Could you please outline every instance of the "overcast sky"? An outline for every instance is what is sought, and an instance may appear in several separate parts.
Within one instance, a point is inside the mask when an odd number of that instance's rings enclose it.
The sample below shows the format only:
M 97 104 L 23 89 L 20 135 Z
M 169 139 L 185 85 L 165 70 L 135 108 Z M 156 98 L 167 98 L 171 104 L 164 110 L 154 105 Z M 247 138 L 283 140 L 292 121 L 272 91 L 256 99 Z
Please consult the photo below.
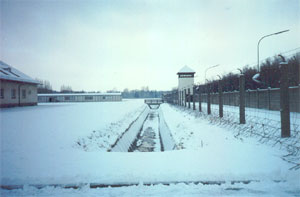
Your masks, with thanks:
M 32 77 L 50 81 L 54 89 L 59 90 L 61 85 L 70 85 L 74 90 L 103 91 L 115 88 L 122 91 L 124 88 L 139 89 L 143 86 L 149 86 L 150 89 L 167 90 L 177 86 L 177 78 L 176 74 L 185 64 L 196 71 L 195 82 L 204 82 L 204 69 L 210 66 L 220 64 L 218 68 L 208 71 L 207 76 L 211 78 L 217 75 L 232 71 L 236 72 L 236 68 L 256 64 L 257 58 L 256 48 L 258 40 L 264 35 L 288 29 L 289 32 L 264 39 L 260 45 L 261 59 L 300 47 L 300 0 L 217 0 L 213 1 L 205 0 L 170 0 L 158 1 L 154 0 L 116 1 L 73 1 L 69 0 L 49 1 L 1 1 L 1 35 L 0 52 L 1 60 L 15 67 Z

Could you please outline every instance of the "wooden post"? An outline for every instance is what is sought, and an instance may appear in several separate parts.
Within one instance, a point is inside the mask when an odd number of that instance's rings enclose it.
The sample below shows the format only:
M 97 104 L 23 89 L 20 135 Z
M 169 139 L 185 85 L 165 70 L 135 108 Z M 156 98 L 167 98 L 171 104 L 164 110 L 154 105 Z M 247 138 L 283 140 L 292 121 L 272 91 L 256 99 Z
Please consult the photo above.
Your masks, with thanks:
M 281 138 L 290 137 L 290 114 L 289 103 L 290 105 L 289 98 L 289 92 L 288 73 L 288 64 L 287 62 L 284 62 L 280 63 L 281 76 L 280 79 L 280 105 L 281 125 Z
M 210 95 L 210 87 L 208 83 L 207 85 L 207 113 L 208 115 L 211 114 L 211 110 Z
M 193 86 L 193 110 L 197 109 L 196 108 L 195 103 L 196 98 L 195 100 L 196 96 L 196 86 Z
M 241 74 L 239 80 L 239 108 L 240 120 L 240 124 L 244 124 L 246 123 L 245 118 L 245 78 L 244 74 Z
M 218 82 L 218 90 L 219 96 L 218 94 L 219 98 L 219 117 L 222 118 L 223 116 L 223 95 L 222 86 L 222 82 L 220 79 Z
M 190 88 L 188 88 L 188 107 L 190 110 L 191 107 L 191 103 L 190 105 L 191 99 L 191 95 Z

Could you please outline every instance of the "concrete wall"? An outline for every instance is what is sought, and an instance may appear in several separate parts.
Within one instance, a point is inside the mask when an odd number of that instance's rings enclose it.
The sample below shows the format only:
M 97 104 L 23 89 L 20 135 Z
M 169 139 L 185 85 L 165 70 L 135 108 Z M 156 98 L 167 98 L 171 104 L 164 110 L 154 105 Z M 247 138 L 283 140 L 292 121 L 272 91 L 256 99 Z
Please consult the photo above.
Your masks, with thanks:
M 246 107 L 274 110 L 280 110 L 280 89 L 278 88 L 274 88 L 272 89 L 266 89 L 250 90 L 246 90 L 245 95 L 245 103 Z M 289 90 L 289 95 L 290 111 L 293 112 L 300 112 L 300 90 L 299 86 L 295 86 L 297 87 L 290 87 Z M 224 92 L 223 95 L 223 105 L 239 106 L 239 93 L 240 92 L 237 91 L 233 92 Z M 212 93 L 211 96 L 211 103 L 214 104 L 218 104 L 218 93 Z M 202 94 L 202 102 L 207 102 L 207 98 L 206 94 Z
M 0 88 L 4 90 L 4 98 L 0 98 L 0 107 L 10 107 L 17 106 L 36 105 L 37 103 L 37 85 L 33 84 L 15 82 L 3 80 L 0 81 L 1 83 Z M 15 98 L 12 98 L 12 93 L 10 92 L 14 89 L 16 91 L 16 95 Z M 24 98 L 22 92 L 25 91 L 25 96 Z
M 191 88 L 190 89 L 191 94 L 193 94 L 194 78 L 195 77 L 192 77 L 188 78 L 178 78 L 178 90 L 181 91 L 185 89 Z
M 122 96 L 120 95 L 65 95 L 57 96 L 58 95 L 50 96 L 49 95 L 45 96 L 41 94 L 39 94 L 38 97 L 38 102 L 42 102 L 40 103 L 47 102 L 96 102 L 115 101 L 122 101 Z

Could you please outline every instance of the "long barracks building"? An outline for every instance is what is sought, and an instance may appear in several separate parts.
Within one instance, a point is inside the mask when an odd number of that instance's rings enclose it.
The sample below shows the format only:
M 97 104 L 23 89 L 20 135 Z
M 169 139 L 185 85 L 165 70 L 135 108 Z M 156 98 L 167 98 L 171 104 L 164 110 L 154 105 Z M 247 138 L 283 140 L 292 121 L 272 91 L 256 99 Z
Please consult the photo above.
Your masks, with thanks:
M 118 101 L 122 101 L 122 97 L 121 93 L 60 93 L 56 94 L 38 94 L 38 101 L 39 103 L 52 102 L 97 102 Z

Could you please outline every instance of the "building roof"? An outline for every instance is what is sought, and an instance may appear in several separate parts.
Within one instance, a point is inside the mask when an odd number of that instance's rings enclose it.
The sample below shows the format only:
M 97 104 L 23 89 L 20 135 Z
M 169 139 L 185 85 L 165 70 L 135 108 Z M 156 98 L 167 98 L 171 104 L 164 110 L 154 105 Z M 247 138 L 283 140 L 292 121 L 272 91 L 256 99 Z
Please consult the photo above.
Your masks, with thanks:
M 38 96 L 119 96 L 122 94 L 120 93 L 55 93 L 51 94 L 38 94 Z
M 14 81 L 26 83 L 29 83 L 38 84 L 39 82 L 33 79 L 27 75 L 18 70 L 11 66 L 7 64 L 2 61 L 0 61 L 0 79 Z
M 194 73 L 196 72 L 187 66 L 183 66 L 185 67 L 181 68 L 177 74 L 179 74 L 184 73 L 182 74 L 187 73 Z

